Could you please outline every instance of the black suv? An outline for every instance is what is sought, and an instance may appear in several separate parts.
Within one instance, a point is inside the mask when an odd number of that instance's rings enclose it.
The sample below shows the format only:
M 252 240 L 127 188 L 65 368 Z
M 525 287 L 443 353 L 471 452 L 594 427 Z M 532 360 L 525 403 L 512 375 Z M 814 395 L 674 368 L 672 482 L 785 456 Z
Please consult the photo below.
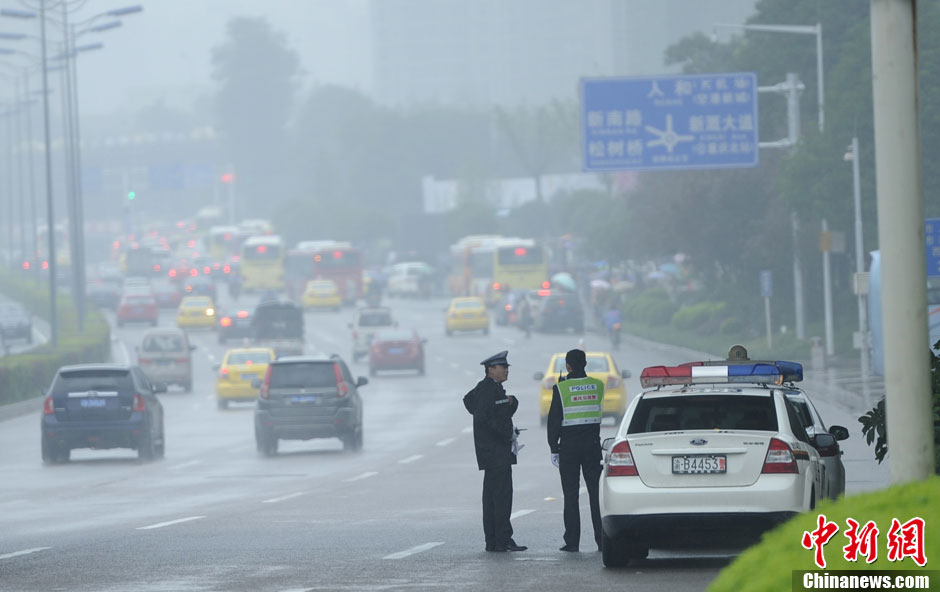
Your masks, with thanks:
M 541 331 L 554 331 L 571 329 L 578 334 L 584 331 L 584 314 L 582 305 L 576 294 L 553 294 L 543 298 L 536 317 L 536 328 Z
M 362 401 L 357 389 L 369 382 L 364 376 L 354 380 L 346 363 L 335 355 L 330 357 L 320 356 L 295 356 L 277 359 L 269 364 L 264 380 L 255 382 L 260 387 L 258 403 L 255 412 L 255 434 L 258 451 L 267 456 L 276 455 L 279 439 L 340 438 L 345 450 L 357 451 L 361 449 L 363 440 Z
M 100 449 L 119 448 L 136 449 L 141 460 L 150 460 L 163 456 L 165 448 L 163 408 L 155 394 L 167 391 L 164 384 L 153 385 L 137 366 L 109 364 L 87 364 L 60 367 L 45 399 L 41 421 L 41 448 L 43 461 L 48 464 L 68 461 L 71 449 L 84 448 Z

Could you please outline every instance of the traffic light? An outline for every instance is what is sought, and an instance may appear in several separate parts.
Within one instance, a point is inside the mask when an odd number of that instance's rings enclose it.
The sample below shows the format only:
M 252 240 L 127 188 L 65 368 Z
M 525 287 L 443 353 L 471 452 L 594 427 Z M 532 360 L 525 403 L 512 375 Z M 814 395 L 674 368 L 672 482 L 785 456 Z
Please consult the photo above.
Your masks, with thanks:
M 136 198 L 136 192 L 132 190 L 129 190 L 127 194 L 127 198 L 130 202 Z

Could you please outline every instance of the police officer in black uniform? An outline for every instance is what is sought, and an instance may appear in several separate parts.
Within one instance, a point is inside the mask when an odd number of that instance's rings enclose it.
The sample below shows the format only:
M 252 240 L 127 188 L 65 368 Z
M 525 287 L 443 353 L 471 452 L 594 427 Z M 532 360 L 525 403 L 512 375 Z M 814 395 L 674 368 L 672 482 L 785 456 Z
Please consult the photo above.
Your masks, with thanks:
M 484 471 L 482 502 L 486 552 L 524 551 L 528 548 L 516 544 L 512 537 L 513 531 L 510 521 L 513 491 L 511 466 L 516 463 L 516 456 L 513 452 L 514 428 L 511 419 L 518 406 L 518 400 L 512 395 L 507 396 L 502 384 L 508 377 L 508 351 L 502 351 L 481 362 L 485 369 L 485 376 L 463 399 L 465 407 L 473 416 L 473 429 L 475 450 L 479 469 Z
M 553 387 L 552 399 L 547 421 L 547 433 L 553 465 L 559 469 L 564 499 L 565 544 L 560 551 L 579 552 L 580 520 L 579 496 L 580 476 L 582 471 L 589 497 L 595 540 L 600 551 L 602 529 L 598 493 L 602 453 L 600 442 L 600 411 L 595 420 L 563 426 L 564 411 L 558 384 Z M 574 349 L 567 352 L 565 357 L 568 374 L 561 382 L 578 378 L 587 380 L 586 367 L 586 355 L 583 350 Z

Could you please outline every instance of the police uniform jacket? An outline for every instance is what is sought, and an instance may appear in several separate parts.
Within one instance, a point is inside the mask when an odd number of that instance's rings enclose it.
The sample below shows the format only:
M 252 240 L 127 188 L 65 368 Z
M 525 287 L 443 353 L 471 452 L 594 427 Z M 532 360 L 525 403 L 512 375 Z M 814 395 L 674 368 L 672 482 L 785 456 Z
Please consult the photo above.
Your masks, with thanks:
M 552 400 L 547 420 L 547 432 L 548 442 L 552 453 L 559 453 L 565 445 L 573 446 L 592 445 L 596 443 L 600 447 L 600 423 L 575 425 L 562 427 L 563 415 L 563 409 L 559 390 L 557 385 L 553 386 Z M 583 370 L 579 371 L 575 370 L 568 374 L 565 379 L 583 378 L 588 376 Z
M 516 463 L 516 455 L 512 453 L 512 440 L 513 430 L 512 417 L 518 406 L 518 400 L 508 398 L 502 385 L 486 376 L 463 398 L 464 405 L 473 416 L 473 431 L 476 456 L 480 470 L 505 467 Z

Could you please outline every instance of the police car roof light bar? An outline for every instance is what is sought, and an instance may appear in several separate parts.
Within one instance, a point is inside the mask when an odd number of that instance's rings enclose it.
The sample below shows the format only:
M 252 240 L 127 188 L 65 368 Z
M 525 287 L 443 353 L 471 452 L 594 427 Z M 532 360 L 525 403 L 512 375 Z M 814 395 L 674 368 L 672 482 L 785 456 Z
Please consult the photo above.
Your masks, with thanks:
M 778 367 L 772 364 L 760 363 L 725 365 L 707 365 L 699 363 L 693 363 L 677 366 L 657 366 L 644 368 L 640 380 L 642 388 L 649 388 L 673 385 L 710 384 L 744 383 L 761 384 L 783 384 L 783 375 Z
M 748 360 L 744 361 L 724 360 L 710 360 L 708 361 L 690 362 L 680 365 L 685 366 L 734 366 L 743 365 L 752 366 L 756 364 L 762 364 L 776 366 L 783 377 L 783 382 L 801 382 L 804 376 L 802 364 L 788 361 L 762 361 Z

